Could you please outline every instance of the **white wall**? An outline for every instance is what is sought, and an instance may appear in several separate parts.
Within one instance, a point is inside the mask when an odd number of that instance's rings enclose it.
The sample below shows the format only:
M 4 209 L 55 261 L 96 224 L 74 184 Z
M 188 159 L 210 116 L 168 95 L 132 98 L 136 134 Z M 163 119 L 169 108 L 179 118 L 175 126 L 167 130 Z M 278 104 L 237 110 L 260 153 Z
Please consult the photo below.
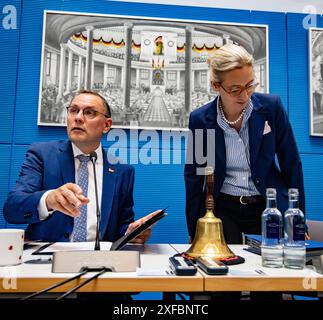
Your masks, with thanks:
M 132 2 L 151 3 L 155 3 L 172 5 L 193 6 L 235 9 L 251 10 L 264 11 L 283 12 L 306 13 L 319 14 L 323 14 L 323 0 L 312 0 L 308 1 L 300 0 L 245 0 L 244 1 L 238 0 L 173 0 L 115 0 L 118 1 Z

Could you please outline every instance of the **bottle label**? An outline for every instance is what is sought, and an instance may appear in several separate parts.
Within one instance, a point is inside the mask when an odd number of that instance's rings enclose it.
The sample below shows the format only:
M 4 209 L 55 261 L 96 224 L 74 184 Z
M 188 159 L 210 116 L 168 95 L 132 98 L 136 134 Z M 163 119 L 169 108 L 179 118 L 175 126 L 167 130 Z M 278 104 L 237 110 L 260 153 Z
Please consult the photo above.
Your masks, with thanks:
M 267 238 L 272 239 L 278 239 L 278 241 L 281 237 L 280 232 L 280 228 L 278 223 L 274 221 L 270 221 L 272 222 L 267 222 Z
M 304 241 L 305 239 L 305 225 L 304 221 L 302 217 L 295 216 L 294 218 L 293 229 L 293 240 L 296 241 Z

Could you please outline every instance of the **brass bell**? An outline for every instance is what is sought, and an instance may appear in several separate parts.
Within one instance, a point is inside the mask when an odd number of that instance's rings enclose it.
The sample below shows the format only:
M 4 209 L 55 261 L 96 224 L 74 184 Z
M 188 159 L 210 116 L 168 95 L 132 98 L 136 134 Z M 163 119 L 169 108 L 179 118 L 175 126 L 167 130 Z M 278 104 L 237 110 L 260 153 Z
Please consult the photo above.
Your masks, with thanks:
M 219 259 L 228 258 L 235 256 L 235 254 L 228 247 L 224 238 L 223 231 L 222 220 L 214 216 L 214 205 L 213 190 L 214 182 L 213 167 L 207 167 L 205 172 L 206 176 L 206 213 L 203 217 L 198 219 L 194 241 L 189 249 L 186 253 L 192 257 L 206 256 Z

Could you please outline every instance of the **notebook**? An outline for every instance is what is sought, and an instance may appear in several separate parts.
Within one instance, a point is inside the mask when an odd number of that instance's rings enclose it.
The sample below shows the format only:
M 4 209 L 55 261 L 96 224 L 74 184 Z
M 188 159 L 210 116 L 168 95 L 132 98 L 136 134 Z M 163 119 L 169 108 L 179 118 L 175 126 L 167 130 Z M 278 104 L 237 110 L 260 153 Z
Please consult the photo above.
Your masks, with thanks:
M 261 253 L 261 247 L 260 249 L 261 241 L 261 235 L 247 234 L 245 236 L 245 243 L 251 247 L 246 249 L 246 250 L 260 255 Z M 319 241 L 311 240 L 306 240 L 305 243 L 306 252 L 306 256 L 309 257 L 323 254 L 323 242 Z

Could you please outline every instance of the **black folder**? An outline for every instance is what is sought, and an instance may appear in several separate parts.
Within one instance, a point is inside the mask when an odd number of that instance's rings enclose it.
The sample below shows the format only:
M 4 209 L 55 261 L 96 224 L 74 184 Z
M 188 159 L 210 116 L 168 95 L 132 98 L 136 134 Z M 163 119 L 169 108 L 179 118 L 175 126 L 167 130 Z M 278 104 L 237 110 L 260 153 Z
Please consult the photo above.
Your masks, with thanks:
M 261 255 L 261 235 L 247 234 L 245 236 L 246 244 L 250 246 L 244 250 L 246 250 L 256 254 Z M 323 254 L 323 242 L 319 241 L 311 240 L 305 240 L 306 256 L 307 258 Z

